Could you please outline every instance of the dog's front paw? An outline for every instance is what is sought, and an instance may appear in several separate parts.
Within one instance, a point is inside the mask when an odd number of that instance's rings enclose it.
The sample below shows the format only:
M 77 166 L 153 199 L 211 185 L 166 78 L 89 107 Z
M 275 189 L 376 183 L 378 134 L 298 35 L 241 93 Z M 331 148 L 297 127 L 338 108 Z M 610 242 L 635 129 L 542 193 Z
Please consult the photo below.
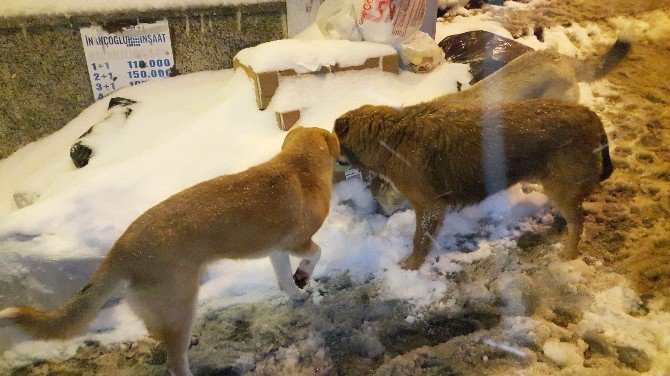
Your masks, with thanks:
M 416 257 L 413 256 L 415 255 L 410 255 L 404 259 L 400 262 L 400 266 L 404 269 L 411 270 L 418 270 L 423 262 L 423 258 L 420 259 Z
M 310 277 L 308 273 L 303 270 L 299 268 L 298 268 L 294 274 L 293 277 L 294 282 L 297 287 L 301 289 L 305 287 L 306 286 L 308 282 Z

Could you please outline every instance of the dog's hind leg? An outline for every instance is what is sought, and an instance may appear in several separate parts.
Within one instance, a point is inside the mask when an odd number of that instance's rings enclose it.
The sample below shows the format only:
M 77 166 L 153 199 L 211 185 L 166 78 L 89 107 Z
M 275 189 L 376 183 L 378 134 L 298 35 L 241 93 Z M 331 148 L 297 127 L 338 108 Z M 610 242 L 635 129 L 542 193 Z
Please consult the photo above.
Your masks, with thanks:
M 293 275 L 293 279 L 297 287 L 302 288 L 307 284 L 312 273 L 321 256 L 321 249 L 319 245 L 310 240 L 308 243 L 292 251 L 292 254 L 302 258 L 295 273 Z
M 576 259 L 579 255 L 578 245 L 583 231 L 585 217 L 582 205 L 583 201 L 591 192 L 597 183 L 599 174 L 599 166 L 593 155 L 573 156 L 565 155 L 554 156 L 549 166 L 547 176 L 542 183 L 546 194 L 567 220 L 568 236 L 562 255 L 566 259 Z
M 562 254 L 563 258 L 569 260 L 579 257 L 578 245 L 583 231 L 584 220 L 584 213 L 582 207 L 582 199 L 570 198 L 565 199 L 558 197 L 553 199 L 561 213 L 567 219 L 568 238 L 563 249 Z
M 293 280 L 289 254 L 283 251 L 275 250 L 270 253 L 270 257 L 278 283 L 279 288 L 284 291 L 294 300 L 305 300 L 309 295 L 309 293 L 296 287 L 294 280 Z
M 401 266 L 406 269 L 417 270 L 419 268 L 430 251 L 435 244 L 437 236 L 443 223 L 446 205 L 441 202 L 437 202 L 426 206 L 413 205 L 416 212 L 416 225 L 413 243 L 414 248 L 412 254 L 401 261 Z
M 165 345 L 167 356 L 167 368 L 171 376 L 192 376 L 189 366 L 187 351 L 190 346 L 192 325 L 196 304 L 200 273 L 196 270 L 164 270 L 166 275 L 162 278 L 152 281 L 151 285 L 131 286 L 129 301 L 133 310 L 144 322 L 149 332 Z

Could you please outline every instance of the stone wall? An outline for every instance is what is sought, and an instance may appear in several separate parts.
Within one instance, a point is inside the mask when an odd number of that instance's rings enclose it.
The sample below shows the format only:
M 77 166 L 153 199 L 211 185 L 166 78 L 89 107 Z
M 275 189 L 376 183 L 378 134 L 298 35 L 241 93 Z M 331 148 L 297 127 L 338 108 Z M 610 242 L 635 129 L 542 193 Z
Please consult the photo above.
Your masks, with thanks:
M 176 70 L 181 74 L 205 70 L 214 70 L 232 67 L 232 58 L 241 49 L 264 42 L 283 38 L 286 34 L 286 7 L 284 1 L 272 0 L 265 4 L 213 7 L 196 9 L 80 15 L 71 17 L 63 16 L 50 16 L 11 18 L 0 18 L 0 159 L 6 157 L 21 146 L 58 130 L 93 102 L 93 98 L 79 28 L 94 24 L 106 25 L 118 23 L 152 22 L 156 20 L 167 19 L 169 23 Z

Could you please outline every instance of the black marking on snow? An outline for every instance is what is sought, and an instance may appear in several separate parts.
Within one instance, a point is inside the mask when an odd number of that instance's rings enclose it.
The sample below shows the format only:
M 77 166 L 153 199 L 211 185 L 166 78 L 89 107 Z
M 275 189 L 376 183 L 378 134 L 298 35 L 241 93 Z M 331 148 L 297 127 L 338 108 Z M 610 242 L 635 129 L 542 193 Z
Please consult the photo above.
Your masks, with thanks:
M 93 150 L 89 147 L 85 145 L 80 141 L 78 141 L 71 147 L 70 152 L 70 156 L 74 164 L 77 168 L 81 168 L 87 165 L 92 154 L 93 154 Z
M 110 109 L 113 107 L 119 106 L 126 107 L 136 103 L 138 102 L 131 99 L 120 97 L 114 97 L 112 98 L 111 98 L 108 105 L 108 109 Z

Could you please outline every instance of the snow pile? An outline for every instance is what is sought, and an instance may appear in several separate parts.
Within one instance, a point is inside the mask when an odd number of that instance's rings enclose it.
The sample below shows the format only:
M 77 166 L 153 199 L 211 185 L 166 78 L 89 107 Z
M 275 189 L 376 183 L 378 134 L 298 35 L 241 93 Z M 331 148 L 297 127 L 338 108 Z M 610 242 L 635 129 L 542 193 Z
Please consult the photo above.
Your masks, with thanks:
M 63 0 L 53 1 L 31 0 L 3 0 L 0 4 L 0 17 L 16 17 L 50 15 L 67 15 L 116 12 L 121 11 L 145 11 L 169 9 L 183 9 L 195 7 L 252 4 L 274 2 L 270 0 L 138 0 L 117 0 L 113 1 L 101 0 Z
M 647 38 L 654 41 L 663 39 L 667 39 L 670 34 L 670 17 L 667 13 L 657 9 L 656 11 L 648 12 L 642 14 L 636 18 L 617 17 L 609 21 L 618 28 L 621 29 L 624 34 L 628 34 L 631 38 L 638 39 Z
M 600 292 L 594 297 L 594 301 L 589 311 L 585 313 L 583 320 L 579 324 L 579 331 L 585 335 L 597 333 L 607 340 L 607 342 L 616 348 L 620 358 L 627 349 L 633 349 L 647 355 L 651 360 L 648 368 L 650 369 L 670 371 L 670 339 L 668 335 L 670 331 L 670 314 L 651 304 L 650 312 L 645 315 L 640 314 L 641 301 L 632 289 L 625 284 L 620 284 Z
M 553 362 L 562 368 L 575 365 L 582 365 L 584 360 L 583 354 L 583 350 L 581 351 L 576 346 L 569 343 L 561 342 L 554 340 L 546 341 L 542 347 L 543 353 Z
M 247 48 L 239 52 L 235 57 L 241 63 L 251 68 L 256 72 L 266 72 L 292 69 L 299 73 L 306 73 L 318 71 L 321 67 L 334 66 L 338 63 L 340 67 L 348 67 L 361 65 L 369 58 L 379 57 L 396 54 L 395 49 L 389 45 L 367 42 L 354 42 L 346 40 L 309 40 L 289 39 L 263 43 L 254 47 Z

